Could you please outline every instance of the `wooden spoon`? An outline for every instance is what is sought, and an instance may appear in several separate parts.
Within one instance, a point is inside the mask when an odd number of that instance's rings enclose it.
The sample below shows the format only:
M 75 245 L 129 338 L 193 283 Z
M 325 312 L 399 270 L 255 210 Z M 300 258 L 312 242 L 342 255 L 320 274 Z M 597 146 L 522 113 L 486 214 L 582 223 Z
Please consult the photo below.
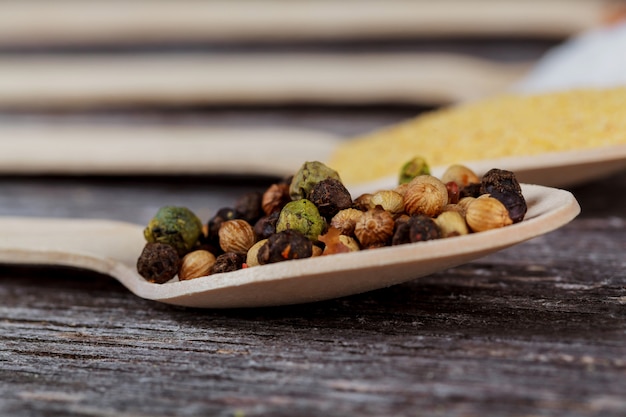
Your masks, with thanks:
M 572 1 L 568 0 L 546 0 L 539 2 L 522 2 L 514 0 L 448 0 L 444 2 L 393 0 L 382 2 L 374 0 L 348 1 L 330 1 L 308 0 L 290 1 L 272 0 L 199 2 L 192 0 L 169 1 L 159 0 L 127 0 L 123 2 L 60 0 L 52 2 L 44 0 L 6 0 L 0 3 L 0 45 L 59 45 L 130 44 L 168 42 L 289 40 L 301 39 L 340 39 L 416 37 L 487 36 L 544 36 L 565 37 L 598 24 L 612 13 L 611 2 L 603 0 Z
M 351 54 L 329 53 L 251 53 L 245 54 L 154 53 L 150 54 L 9 55 L 0 57 L 0 107 L 12 109 L 61 109 L 102 108 L 137 106 L 243 105 L 299 103 L 331 103 L 350 104 L 398 102 L 438 105 L 480 98 L 508 89 L 525 75 L 533 63 L 516 63 L 498 62 L 455 53 L 369 53 Z
M 342 141 L 349 140 L 326 132 L 284 128 L 212 128 L 193 126 L 158 126 L 68 125 L 29 125 L 7 124 L 0 127 L 0 174 L 11 175 L 55 174 L 60 175 L 169 175 L 178 174 L 257 175 L 283 177 L 293 174 L 306 161 L 327 161 Z M 561 187 L 579 184 L 626 169 L 626 144 L 590 149 L 548 153 L 530 156 L 511 157 L 494 160 L 469 161 L 465 163 L 479 175 L 495 167 L 514 171 L 521 182 Z M 394 187 L 397 177 L 383 177 L 373 183 L 345 184 L 355 194 L 376 189 Z M 446 167 L 432 167 L 433 175 L 440 176 Z
M 139 297 L 175 305 L 209 308 L 257 307 L 303 303 L 356 294 L 408 281 L 470 261 L 557 229 L 576 217 L 581 209 L 574 197 L 567 191 L 533 185 L 522 185 L 529 208 L 526 218 L 521 222 L 504 228 L 457 237 L 391 247 L 291 261 L 249 268 L 229 273 L 213 275 L 192 280 L 155 284 L 146 281 L 136 273 L 135 264 L 144 244 L 142 226 L 105 220 L 80 220 L 7 217 L 0 219 L 0 263 L 19 264 L 61 265 L 88 269 L 112 276 Z

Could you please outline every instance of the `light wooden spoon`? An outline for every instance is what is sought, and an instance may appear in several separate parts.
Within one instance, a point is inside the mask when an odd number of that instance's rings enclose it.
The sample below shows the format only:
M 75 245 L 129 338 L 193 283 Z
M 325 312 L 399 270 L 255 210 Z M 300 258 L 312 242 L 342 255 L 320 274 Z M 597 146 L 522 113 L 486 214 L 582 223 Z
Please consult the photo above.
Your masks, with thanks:
M 0 174 L 11 175 L 174 175 L 178 174 L 205 175 L 257 175 L 283 177 L 295 173 L 303 162 L 316 160 L 327 162 L 341 142 L 348 140 L 326 132 L 286 128 L 213 128 L 197 126 L 158 126 L 70 125 L 29 125 L 7 124 L 0 127 Z M 469 161 L 465 163 L 480 176 L 493 167 L 515 171 L 518 181 L 557 187 L 566 187 L 590 181 L 626 169 L 626 144 L 591 149 L 557 152 L 528 156 L 518 156 L 492 160 Z M 346 184 L 353 194 L 396 186 L 396 176 L 382 178 L 372 183 Z M 433 175 L 440 176 L 446 167 L 432 167 Z
M 359 104 L 376 102 L 416 103 L 430 105 L 440 105 L 481 98 L 506 89 L 523 78 L 535 62 L 512 63 L 500 62 L 454 53 L 375 53 L 345 54 L 321 53 L 247 53 L 215 55 L 198 53 L 161 53 L 126 55 L 83 54 L 75 55 L 16 55 L 0 56 L 0 107 L 11 109 L 71 109 L 139 106 L 244 105 L 299 103 L 322 103 Z
M 5 0 L 0 3 L 0 45 L 61 45 L 126 44 L 201 41 L 238 41 L 324 39 L 328 40 L 370 38 L 480 36 L 542 36 L 565 37 L 601 23 L 611 14 L 614 7 L 607 0 L 544 0 L 540 2 L 522 2 L 514 0 L 448 0 L 444 2 L 395 0 L 326 1 L 312 0 L 287 1 L 275 0 L 236 1 L 230 0 L 216 0 L 201 2 L 194 0 L 129 0 L 114 3 L 104 0 L 77 1 L 73 0 Z
M 112 276 L 139 297 L 175 305 L 208 308 L 225 308 L 271 306 L 311 302 L 360 293 L 408 281 L 470 261 L 557 229 L 576 217 L 581 209 L 574 197 L 567 191 L 533 185 L 523 185 L 523 192 L 529 207 L 526 218 L 521 222 L 504 228 L 457 237 L 350 253 L 297 260 L 249 268 L 229 273 L 219 274 L 187 281 L 153 284 L 146 281 L 136 273 L 135 264 L 144 244 L 142 226 L 114 221 L 24 218 L 0 218 L 0 263 L 18 264 L 60 265 L 88 269 Z

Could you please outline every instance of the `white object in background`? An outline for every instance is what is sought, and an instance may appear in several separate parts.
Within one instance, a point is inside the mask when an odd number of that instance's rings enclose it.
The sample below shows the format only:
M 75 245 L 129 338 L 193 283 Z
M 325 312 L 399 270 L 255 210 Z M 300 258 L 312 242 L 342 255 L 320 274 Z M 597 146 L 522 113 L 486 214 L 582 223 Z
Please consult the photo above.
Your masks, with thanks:
M 513 90 L 530 93 L 562 90 L 576 88 L 603 88 L 626 85 L 626 21 L 619 24 L 592 30 L 575 37 L 550 51 L 544 56 L 523 81 L 515 86 Z

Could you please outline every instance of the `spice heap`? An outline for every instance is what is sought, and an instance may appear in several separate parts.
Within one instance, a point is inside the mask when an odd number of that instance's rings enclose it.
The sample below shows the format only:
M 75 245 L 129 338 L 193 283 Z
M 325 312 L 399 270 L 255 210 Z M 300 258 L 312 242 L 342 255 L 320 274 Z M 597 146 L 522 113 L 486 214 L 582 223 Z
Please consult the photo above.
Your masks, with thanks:
M 577 90 L 530 95 L 505 95 L 433 111 L 401 123 L 345 142 L 338 147 L 329 162 L 340 174 L 346 183 L 355 184 L 394 175 L 394 167 L 399 167 L 409 153 L 418 153 L 427 159 L 432 166 L 447 166 L 459 162 L 584 149 L 615 145 L 626 144 L 626 87 L 618 87 L 610 89 Z
M 344 186 L 337 172 L 320 162 L 306 162 L 294 176 L 272 185 L 263 192 L 250 193 L 241 197 L 232 208 L 222 208 L 205 224 L 186 207 L 162 206 L 143 232 L 147 242 L 137 262 L 138 273 L 150 282 L 164 283 L 176 278 L 184 280 L 282 261 L 371 249 L 463 235 L 506 226 L 523 220 L 527 208 L 520 186 L 512 172 L 496 169 L 490 170 L 481 178 L 464 165 L 451 165 L 440 179 L 430 175 L 429 167 L 423 158 L 415 158 L 402 166 L 397 188 L 359 196 L 355 200 Z

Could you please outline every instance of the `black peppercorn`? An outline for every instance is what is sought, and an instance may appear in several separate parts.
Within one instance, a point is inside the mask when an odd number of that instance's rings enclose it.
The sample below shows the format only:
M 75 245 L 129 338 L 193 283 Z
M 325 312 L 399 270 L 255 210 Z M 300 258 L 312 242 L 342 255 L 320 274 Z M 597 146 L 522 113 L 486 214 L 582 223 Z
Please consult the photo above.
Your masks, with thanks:
M 440 238 L 441 236 L 440 230 L 434 220 L 427 216 L 423 215 L 417 215 L 412 217 L 408 220 L 409 230 L 409 237 L 411 242 L 417 242 L 431 240 Z
M 309 199 L 316 205 L 321 215 L 329 220 L 341 210 L 349 208 L 352 206 L 352 198 L 350 193 L 340 181 L 334 178 L 328 178 L 319 182 L 312 188 Z
M 276 225 L 280 214 L 279 210 L 269 215 L 261 218 L 255 223 L 254 227 L 254 231 L 256 235 L 258 240 L 266 239 L 276 232 Z
M 394 234 L 392 238 L 391 244 L 395 246 L 396 245 L 406 244 L 407 243 L 411 243 L 410 236 L 410 225 L 407 219 L 400 221 L 396 221 Z
M 243 268 L 243 264 L 245 261 L 246 255 L 232 252 L 227 252 L 220 255 L 216 258 L 216 261 L 211 270 L 211 274 L 215 274 L 235 271 Z
M 257 258 L 260 265 L 295 259 L 307 258 L 312 256 L 312 242 L 301 233 L 291 229 L 277 233 L 269 237 L 267 241 L 259 250 Z
M 524 197 L 522 193 L 521 187 L 513 172 L 499 169 L 492 169 L 483 176 L 481 183 L 481 192 L 484 194 L 489 194 L 494 198 L 500 201 L 508 209 L 509 216 L 514 223 L 522 221 L 527 211 L 527 205 Z
M 234 208 L 239 219 L 245 220 L 251 224 L 253 224 L 264 214 L 261 206 L 263 194 L 259 192 L 252 192 L 245 194 L 237 200 Z
M 176 250 L 171 245 L 160 243 L 147 243 L 137 261 L 137 270 L 140 275 L 150 282 L 161 284 L 171 280 L 179 271 L 181 260 Z
M 479 183 L 471 183 L 467 185 L 460 188 L 459 193 L 459 199 L 461 199 L 467 197 L 472 197 L 476 198 L 480 196 L 482 192 L 481 191 L 481 184 Z
M 236 210 L 230 207 L 226 207 L 218 210 L 216 214 L 208 221 L 207 226 L 208 231 L 207 236 L 208 241 L 212 242 L 216 242 L 219 240 L 218 233 L 222 223 L 226 221 L 233 220 L 239 218 Z

